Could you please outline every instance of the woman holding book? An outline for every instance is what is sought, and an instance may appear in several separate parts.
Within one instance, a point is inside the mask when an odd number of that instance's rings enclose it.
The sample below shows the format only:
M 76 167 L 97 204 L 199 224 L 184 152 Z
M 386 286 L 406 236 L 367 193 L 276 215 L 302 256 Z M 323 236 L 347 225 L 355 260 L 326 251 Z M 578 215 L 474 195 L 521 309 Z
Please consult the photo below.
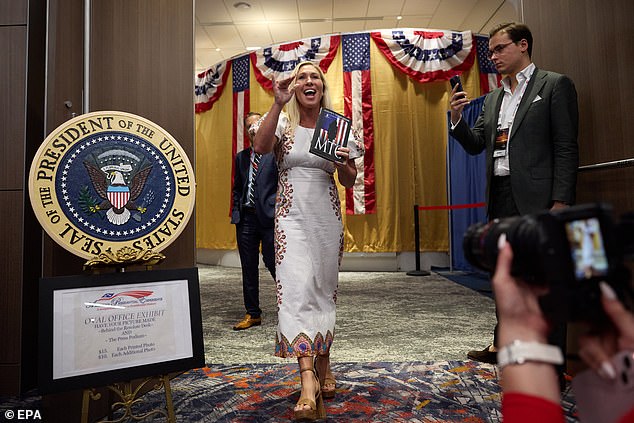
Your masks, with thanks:
M 281 357 L 297 357 L 299 365 L 302 385 L 300 398 L 294 409 L 295 419 L 314 420 L 325 417 L 323 398 L 333 397 L 335 393 L 335 381 L 331 372 L 329 356 L 334 334 L 339 266 L 343 252 L 343 231 L 342 216 L 338 192 L 334 179 L 335 172 L 340 183 L 346 187 L 353 187 L 357 173 L 354 159 L 364 154 L 359 144 L 351 139 L 346 147 L 339 147 L 336 154 L 344 159 L 342 163 L 330 161 L 308 152 L 321 109 L 331 107 L 327 84 L 321 70 L 310 62 L 304 62 L 297 65 L 290 77 L 273 82 L 274 102 L 269 111 L 259 122 L 254 143 L 255 151 L 263 154 L 274 151 L 279 171 L 275 219 L 276 272 L 278 315 L 275 355 Z

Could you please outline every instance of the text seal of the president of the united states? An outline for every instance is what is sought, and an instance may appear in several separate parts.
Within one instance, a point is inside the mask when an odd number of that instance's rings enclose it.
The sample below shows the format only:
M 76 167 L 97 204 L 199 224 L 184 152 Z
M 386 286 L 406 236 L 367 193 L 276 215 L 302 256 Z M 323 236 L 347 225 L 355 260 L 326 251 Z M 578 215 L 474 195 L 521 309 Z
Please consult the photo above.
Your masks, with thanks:
M 90 259 L 105 253 L 115 253 L 124 249 L 130 250 L 159 252 L 172 243 L 184 229 L 192 213 L 195 200 L 195 181 L 193 169 L 184 151 L 174 138 L 161 127 L 146 119 L 129 113 L 114 111 L 101 111 L 78 116 L 57 127 L 44 141 L 33 160 L 29 176 L 29 192 L 31 204 L 40 223 L 51 238 L 73 254 Z

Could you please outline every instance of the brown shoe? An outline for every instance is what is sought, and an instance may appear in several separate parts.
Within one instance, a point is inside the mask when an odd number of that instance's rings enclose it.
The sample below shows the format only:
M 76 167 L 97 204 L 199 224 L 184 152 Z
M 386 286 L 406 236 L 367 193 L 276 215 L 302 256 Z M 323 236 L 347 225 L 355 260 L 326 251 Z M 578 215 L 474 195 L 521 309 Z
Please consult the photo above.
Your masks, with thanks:
M 305 372 L 313 372 L 314 381 L 316 386 L 315 399 L 313 400 L 300 394 L 300 397 L 294 409 L 294 420 L 303 422 L 321 420 L 326 418 L 326 412 L 322 394 L 320 389 L 319 380 L 315 371 L 314 367 L 300 368 L 300 375 Z
M 252 318 L 250 314 L 246 314 L 244 318 L 244 319 L 239 322 L 234 326 L 233 325 L 233 330 L 244 330 L 249 328 L 253 326 L 257 326 L 261 325 L 261 317 L 253 318 Z
M 491 351 L 492 345 L 488 345 L 484 350 L 476 350 L 467 352 L 467 357 L 472 360 L 484 363 L 497 364 L 497 351 Z
M 335 397 L 336 389 L 336 380 L 335 380 L 330 367 L 329 354 L 327 355 L 316 355 L 314 363 L 314 367 L 317 373 L 320 384 L 321 392 L 324 399 L 331 399 Z M 325 360 L 327 361 L 325 368 L 318 366 L 318 362 L 322 362 L 320 361 Z M 321 372 L 317 369 L 322 368 Z

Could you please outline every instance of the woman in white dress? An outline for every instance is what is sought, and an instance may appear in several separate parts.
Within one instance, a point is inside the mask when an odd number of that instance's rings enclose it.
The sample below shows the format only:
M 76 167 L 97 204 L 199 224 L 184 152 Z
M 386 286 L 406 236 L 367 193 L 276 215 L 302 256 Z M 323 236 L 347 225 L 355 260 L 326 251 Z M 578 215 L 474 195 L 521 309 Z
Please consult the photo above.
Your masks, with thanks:
M 322 398 L 335 396 L 335 382 L 330 369 L 329 352 L 333 341 L 336 312 L 335 308 L 339 266 L 343 252 L 343 228 L 340 204 L 334 177 L 335 170 L 339 181 L 344 187 L 353 187 L 357 173 L 354 159 L 362 154 L 362 148 L 351 139 L 346 147 L 339 147 L 337 155 L 345 159 L 343 163 L 331 162 L 308 152 L 321 107 L 331 108 L 327 85 L 322 71 L 310 62 L 299 63 L 289 78 L 274 81 L 273 86 L 275 100 L 269 111 L 259 123 L 254 142 L 255 151 L 262 154 L 274 151 L 278 165 L 279 173 L 275 218 L 275 237 L 278 320 L 275 355 L 281 357 L 297 357 L 299 365 L 302 385 L 300 399 L 294 409 L 295 419 L 312 420 L 326 417 Z

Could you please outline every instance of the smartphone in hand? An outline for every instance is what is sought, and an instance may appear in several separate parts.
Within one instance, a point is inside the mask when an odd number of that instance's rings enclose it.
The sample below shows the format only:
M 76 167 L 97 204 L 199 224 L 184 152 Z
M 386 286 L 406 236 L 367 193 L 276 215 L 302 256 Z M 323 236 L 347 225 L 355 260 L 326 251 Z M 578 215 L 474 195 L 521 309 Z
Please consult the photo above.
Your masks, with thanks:
M 622 351 L 614 356 L 611 361 L 616 371 L 616 380 L 610 381 L 601 378 L 593 369 L 588 369 L 575 376 L 572 381 L 572 389 L 575 397 L 580 420 L 588 422 L 607 422 L 616 421 L 634 406 L 634 351 Z
M 456 75 L 452 77 L 451 77 L 449 81 L 451 85 L 452 89 L 457 85 L 458 87 L 456 91 L 457 92 L 465 91 L 463 89 L 463 87 L 461 81 L 460 76 Z

